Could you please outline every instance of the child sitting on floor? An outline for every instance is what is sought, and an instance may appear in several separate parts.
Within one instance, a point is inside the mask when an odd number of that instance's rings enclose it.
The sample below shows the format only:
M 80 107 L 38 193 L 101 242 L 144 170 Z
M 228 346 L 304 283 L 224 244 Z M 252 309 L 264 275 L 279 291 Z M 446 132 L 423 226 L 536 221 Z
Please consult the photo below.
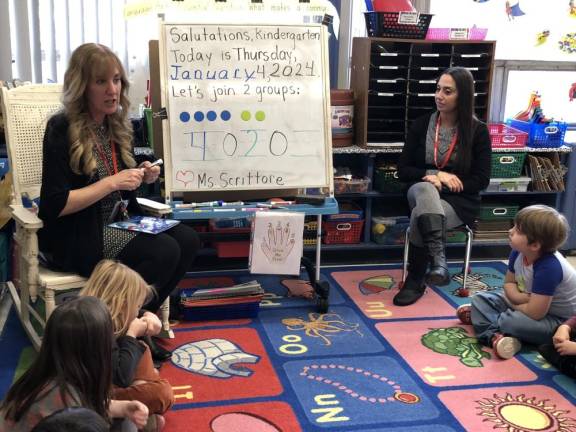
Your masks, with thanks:
M 552 339 L 553 344 L 549 344 L 541 345 L 538 349 L 539 353 L 551 364 L 564 374 L 576 380 L 576 315 L 559 326 Z
M 471 305 L 463 305 L 458 308 L 457 315 L 464 324 L 472 324 L 479 342 L 494 349 L 497 356 L 503 359 L 512 358 L 521 348 L 521 341 L 539 346 L 550 341 L 558 325 L 576 313 L 576 271 L 558 251 L 568 236 L 569 228 L 566 218 L 554 209 L 544 205 L 533 205 L 521 209 L 515 217 L 514 226 L 509 232 L 509 239 L 512 250 L 502 292 L 479 292 L 473 296 Z
M 112 332 L 112 322 L 107 308 L 99 299 L 92 297 L 82 297 L 71 300 L 56 308 L 47 322 L 41 347 L 33 363 L 12 386 L 0 406 L 0 431 L 29 432 L 44 418 L 59 410 L 68 407 L 83 407 L 88 408 L 107 420 L 111 418 L 127 418 L 140 428 L 145 425 L 148 417 L 148 408 L 139 401 L 122 401 L 110 400 Z
M 110 432 L 110 424 L 104 418 L 94 411 L 83 407 L 68 407 L 55 412 L 41 420 L 30 432 Z
M 114 328 L 115 342 L 112 353 L 112 364 L 113 398 L 120 400 L 138 400 L 148 407 L 150 414 L 148 430 L 161 430 L 164 424 L 163 414 L 173 405 L 173 393 L 171 385 L 165 380 L 160 378 L 158 372 L 154 367 L 152 356 L 149 347 L 137 338 L 155 336 L 161 331 L 161 322 L 155 314 L 146 311 L 139 319 L 138 314 L 142 306 L 149 300 L 153 290 L 138 273 L 122 263 L 110 260 L 102 260 L 95 268 L 80 295 L 100 298 L 107 306 L 111 314 Z

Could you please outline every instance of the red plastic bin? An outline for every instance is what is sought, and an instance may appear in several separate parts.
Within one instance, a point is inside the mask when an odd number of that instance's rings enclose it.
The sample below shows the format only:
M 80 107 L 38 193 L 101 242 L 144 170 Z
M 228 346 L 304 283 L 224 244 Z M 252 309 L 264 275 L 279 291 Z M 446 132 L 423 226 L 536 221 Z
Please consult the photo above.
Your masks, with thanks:
M 528 133 L 522 131 L 508 126 L 504 124 L 488 124 L 492 148 L 520 148 L 525 147 L 528 139 Z
M 212 244 L 216 250 L 218 258 L 224 258 L 249 257 L 250 241 L 238 240 L 240 241 L 213 241 Z M 211 232 L 226 233 L 251 233 L 251 227 L 230 227 L 224 228 L 218 227 L 216 221 L 212 219 L 209 222 L 209 228 Z
M 354 244 L 360 242 L 363 230 L 364 220 L 360 220 L 358 221 L 349 221 L 345 222 L 339 221 L 327 221 L 323 223 L 324 230 L 325 234 L 323 238 L 323 243 L 328 244 Z

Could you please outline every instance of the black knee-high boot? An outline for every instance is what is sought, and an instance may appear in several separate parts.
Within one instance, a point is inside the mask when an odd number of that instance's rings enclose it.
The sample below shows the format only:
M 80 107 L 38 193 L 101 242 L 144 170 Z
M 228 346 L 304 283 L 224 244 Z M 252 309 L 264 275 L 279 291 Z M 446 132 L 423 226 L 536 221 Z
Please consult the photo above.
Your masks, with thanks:
M 393 299 L 393 303 L 398 306 L 406 306 L 415 303 L 424 294 L 426 286 L 425 287 L 424 278 L 428 264 L 428 259 L 426 249 L 410 244 L 408 260 L 408 274 L 403 286 Z
M 446 261 L 445 252 L 446 235 L 445 216 L 438 214 L 423 214 L 418 217 L 418 226 L 426 250 L 428 254 L 430 264 L 430 268 L 425 277 L 425 282 L 430 285 L 441 286 L 446 285 L 450 282 L 450 278 Z

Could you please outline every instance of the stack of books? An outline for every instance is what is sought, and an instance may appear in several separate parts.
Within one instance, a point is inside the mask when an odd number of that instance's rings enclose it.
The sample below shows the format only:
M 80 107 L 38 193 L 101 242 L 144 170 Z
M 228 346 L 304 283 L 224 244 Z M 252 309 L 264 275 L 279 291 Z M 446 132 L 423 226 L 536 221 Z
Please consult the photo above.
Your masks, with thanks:
M 191 288 L 182 289 L 180 293 L 180 306 L 185 320 L 190 321 L 216 320 L 246 318 L 256 317 L 258 315 L 260 303 L 265 292 L 256 280 L 245 283 L 228 287 L 208 288 L 197 289 Z

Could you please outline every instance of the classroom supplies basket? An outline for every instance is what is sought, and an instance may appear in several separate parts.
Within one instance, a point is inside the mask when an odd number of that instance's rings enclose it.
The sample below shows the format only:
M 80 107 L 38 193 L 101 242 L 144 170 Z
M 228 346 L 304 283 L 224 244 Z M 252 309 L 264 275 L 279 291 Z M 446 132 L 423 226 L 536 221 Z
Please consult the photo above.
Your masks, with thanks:
M 361 178 L 353 178 L 349 180 L 342 178 L 334 178 L 334 190 L 335 194 L 356 193 L 366 193 L 368 190 L 371 181 L 369 177 L 365 177 Z
M 527 146 L 539 148 L 556 148 L 562 146 L 564 142 L 564 138 L 567 128 L 567 122 L 557 122 L 555 121 L 547 123 L 526 122 L 513 119 L 509 119 L 506 123 L 512 127 L 528 133 L 529 135 Z
M 374 37 L 391 38 L 420 39 L 425 39 L 433 14 L 418 14 L 418 23 L 410 24 L 399 23 L 400 12 L 365 12 L 365 18 L 368 36 Z
M 470 28 L 429 28 L 426 34 L 426 40 L 485 40 L 488 30 L 487 28 L 481 28 L 474 26 Z
M 323 239 L 323 243 L 328 244 L 350 244 L 359 243 L 362 235 L 364 220 L 360 220 L 358 221 L 328 221 L 324 222 L 325 234 Z
M 514 153 L 492 153 L 491 178 L 507 178 L 520 177 L 526 156 L 526 152 L 516 152 Z
M 210 219 L 209 224 L 209 231 L 214 233 L 229 234 L 245 233 L 247 234 L 251 232 L 251 222 L 248 218 L 245 217 L 241 218 L 232 218 Z M 217 240 L 212 242 L 213 247 L 216 248 L 217 256 L 221 258 L 246 257 L 249 255 L 250 244 L 250 240 L 224 241 Z
M 528 133 L 508 126 L 500 123 L 498 124 L 494 123 L 488 125 L 491 144 L 492 148 L 520 148 L 525 146 L 528 139 Z
M 483 203 L 480 207 L 478 218 L 481 220 L 492 220 L 513 219 L 516 215 L 519 210 L 519 205 L 511 205 L 503 203 Z
M 376 167 L 374 174 L 374 189 L 375 189 L 381 192 L 390 193 L 400 193 L 404 188 L 404 184 L 399 180 L 397 166 L 394 164 L 389 164 L 385 165 Z
M 387 245 L 403 244 L 406 231 L 410 223 L 410 218 L 406 216 L 398 216 L 390 217 L 374 216 L 372 219 L 372 225 L 371 229 L 372 239 L 375 243 Z

